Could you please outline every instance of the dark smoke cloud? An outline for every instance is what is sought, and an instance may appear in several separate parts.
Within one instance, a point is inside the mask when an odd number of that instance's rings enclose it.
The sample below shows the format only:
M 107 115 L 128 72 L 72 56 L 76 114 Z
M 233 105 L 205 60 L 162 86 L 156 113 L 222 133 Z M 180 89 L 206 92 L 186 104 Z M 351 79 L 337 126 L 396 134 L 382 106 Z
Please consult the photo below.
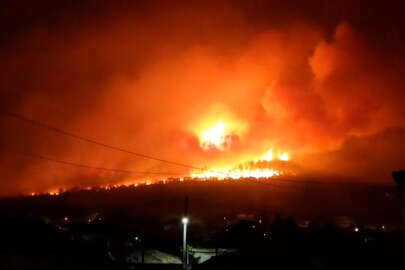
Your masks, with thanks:
M 403 77 L 402 35 L 404 27 L 400 23 L 400 2 L 387 3 L 384 7 L 341 1 L 294 1 L 287 3 L 276 1 L 219 1 L 214 3 L 181 1 L 83 1 L 79 4 L 57 1 L 18 1 L 5 4 L 1 11 L 0 60 L 0 79 L 1 107 L 91 138 L 155 156 L 201 166 L 209 166 L 264 152 L 270 145 L 289 152 L 308 170 L 352 176 L 369 181 L 368 175 L 379 181 L 388 181 L 390 170 L 405 165 L 404 160 L 396 149 L 403 149 L 403 142 L 399 140 L 405 115 Z M 123 169 L 183 172 L 187 170 L 137 158 L 66 138 L 2 116 L 0 144 L 3 149 L 36 153 L 89 165 Z M 111 183 L 138 177 L 71 168 L 10 153 L 1 153 L 2 196 L 63 187 Z M 227 152 L 203 152 L 193 127 L 208 116 L 225 114 L 237 119 L 244 128 L 237 138 L 238 143 Z

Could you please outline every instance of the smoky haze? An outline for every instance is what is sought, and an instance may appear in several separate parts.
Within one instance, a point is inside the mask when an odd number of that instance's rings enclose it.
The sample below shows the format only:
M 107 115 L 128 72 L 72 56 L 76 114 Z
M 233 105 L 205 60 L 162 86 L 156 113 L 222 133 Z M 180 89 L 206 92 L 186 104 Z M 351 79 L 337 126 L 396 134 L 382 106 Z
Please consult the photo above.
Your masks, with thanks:
M 289 152 L 292 159 L 309 173 L 339 176 L 366 182 L 389 183 L 391 171 L 405 166 L 404 120 L 405 110 L 403 39 L 404 27 L 401 21 L 401 2 L 386 2 L 383 7 L 365 1 L 308 1 L 195 1 L 83 1 L 79 2 L 59 1 L 8 1 L 1 7 L 0 64 L 0 105 L 5 111 L 14 112 L 88 138 L 149 155 L 202 167 L 211 166 L 263 153 L 270 147 Z M 136 157 L 69 138 L 9 117 L 1 116 L 0 146 L 4 149 L 0 154 L 1 196 L 32 192 L 43 192 L 54 188 L 105 184 L 146 178 L 141 176 L 74 168 L 17 154 L 12 152 L 27 152 L 98 167 L 188 173 L 187 169 Z M 226 116 L 242 127 L 233 146 L 225 151 L 202 151 L 195 127 L 208 119 Z

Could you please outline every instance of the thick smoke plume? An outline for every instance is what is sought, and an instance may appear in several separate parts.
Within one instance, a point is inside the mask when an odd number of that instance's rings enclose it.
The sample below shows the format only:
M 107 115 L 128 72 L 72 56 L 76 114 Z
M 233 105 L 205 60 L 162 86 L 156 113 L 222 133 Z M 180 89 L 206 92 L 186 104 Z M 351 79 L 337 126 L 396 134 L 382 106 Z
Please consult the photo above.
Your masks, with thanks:
M 401 51 L 403 26 L 396 24 L 395 5 L 387 5 L 386 10 L 378 7 L 333 3 L 298 1 L 283 6 L 276 1 L 254 1 L 249 5 L 245 1 L 181 2 L 146 1 L 142 4 L 129 1 L 114 1 L 102 4 L 98 1 L 87 1 L 79 5 L 45 2 L 34 5 L 28 2 L 23 5 L 8 2 L 2 12 L 4 23 L 0 51 L 0 105 L 4 110 L 18 113 L 86 137 L 149 155 L 202 167 L 231 162 L 262 154 L 271 147 L 289 152 L 293 160 L 309 172 L 336 175 L 362 180 L 388 183 L 391 170 L 405 166 L 404 151 L 405 88 L 403 83 L 404 61 Z M 187 169 L 138 158 L 68 138 L 2 115 L 0 142 L 3 151 L 0 155 L 1 195 L 46 191 L 60 187 L 84 186 L 120 182 L 142 177 L 69 167 L 20 155 L 14 152 L 27 152 L 99 167 L 188 173 Z M 227 151 L 203 151 L 196 130 L 208 120 L 230 118 L 235 127 L 232 145 Z M 374 16 L 372 24 L 363 19 L 367 15 Z

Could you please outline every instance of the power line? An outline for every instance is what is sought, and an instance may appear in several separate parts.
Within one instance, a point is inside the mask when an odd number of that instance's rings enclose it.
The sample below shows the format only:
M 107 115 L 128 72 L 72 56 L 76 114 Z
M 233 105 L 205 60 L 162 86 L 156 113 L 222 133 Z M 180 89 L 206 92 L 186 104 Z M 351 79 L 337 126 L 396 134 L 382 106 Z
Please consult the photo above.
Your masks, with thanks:
M 137 156 L 143 158 L 157 161 L 178 166 L 199 170 L 203 170 L 205 169 L 186 164 L 159 158 L 128 150 L 124 149 L 120 147 L 109 145 L 102 142 L 91 139 L 86 138 L 76 134 L 72 133 L 66 131 L 50 125 L 41 122 L 36 120 L 31 119 L 16 113 L 1 111 L 2 114 L 19 120 L 23 121 L 32 125 L 48 129 L 54 132 L 76 139 L 97 145 L 114 150 L 118 151 Z
M 4 152 L 9 152 L 20 155 L 43 160 L 71 166 L 88 169 L 93 169 L 97 170 L 113 172 L 129 174 L 144 174 L 165 175 L 186 175 L 187 173 L 162 172 L 144 171 L 137 171 L 121 169 L 109 168 L 92 166 L 73 162 L 57 159 L 36 154 L 24 152 L 14 151 L 0 150 Z
M 121 173 L 130 174 L 142 174 L 165 175 L 174 175 L 179 176 L 184 175 L 188 175 L 188 173 L 165 172 L 143 171 L 136 171 L 123 169 L 109 168 L 92 166 L 84 164 L 77 163 L 48 157 L 38 154 L 31 153 L 18 151 L 14 151 L 1 149 L 0 152 L 6 152 L 20 155 L 32 158 L 35 158 L 47 161 L 75 167 L 105 171 Z M 255 181 L 258 183 L 273 187 L 278 189 L 285 190 L 291 190 L 291 188 L 289 187 L 277 185 L 273 183 L 269 182 Z
M 4 111 L 0 111 L 1 114 L 23 121 L 32 125 L 48 129 L 59 134 L 90 143 L 97 145 L 114 150 L 137 156 L 143 158 L 157 161 L 187 168 L 192 169 L 203 171 L 207 171 L 207 169 L 202 168 L 186 164 L 168 160 L 155 157 L 132 151 L 124 149 L 120 147 L 114 146 L 98 141 L 81 136 L 58 128 L 36 120 L 31 119 L 19 114 L 11 112 Z M 324 184 L 323 182 L 315 181 L 309 181 L 307 180 L 303 181 L 299 181 L 283 179 L 278 182 L 287 182 L 297 184 Z M 227 173 L 221 171 L 213 170 L 213 171 L 223 175 L 227 175 Z M 111 170 L 119 171 L 123 172 L 127 170 L 113 169 Z M 47 159 L 51 162 L 50 158 Z M 46 160 L 46 157 L 42 158 Z M 86 165 L 81 166 L 85 167 Z

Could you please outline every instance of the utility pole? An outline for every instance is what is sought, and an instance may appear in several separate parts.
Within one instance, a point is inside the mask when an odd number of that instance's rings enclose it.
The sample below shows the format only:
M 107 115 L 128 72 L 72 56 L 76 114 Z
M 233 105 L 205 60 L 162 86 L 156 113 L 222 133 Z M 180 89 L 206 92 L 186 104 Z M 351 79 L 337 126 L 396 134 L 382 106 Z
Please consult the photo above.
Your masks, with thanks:
M 183 227 L 183 269 L 187 269 L 188 262 L 187 245 L 187 226 L 189 221 L 188 218 L 188 198 L 189 197 L 185 196 L 184 205 L 184 215 L 182 219 Z

